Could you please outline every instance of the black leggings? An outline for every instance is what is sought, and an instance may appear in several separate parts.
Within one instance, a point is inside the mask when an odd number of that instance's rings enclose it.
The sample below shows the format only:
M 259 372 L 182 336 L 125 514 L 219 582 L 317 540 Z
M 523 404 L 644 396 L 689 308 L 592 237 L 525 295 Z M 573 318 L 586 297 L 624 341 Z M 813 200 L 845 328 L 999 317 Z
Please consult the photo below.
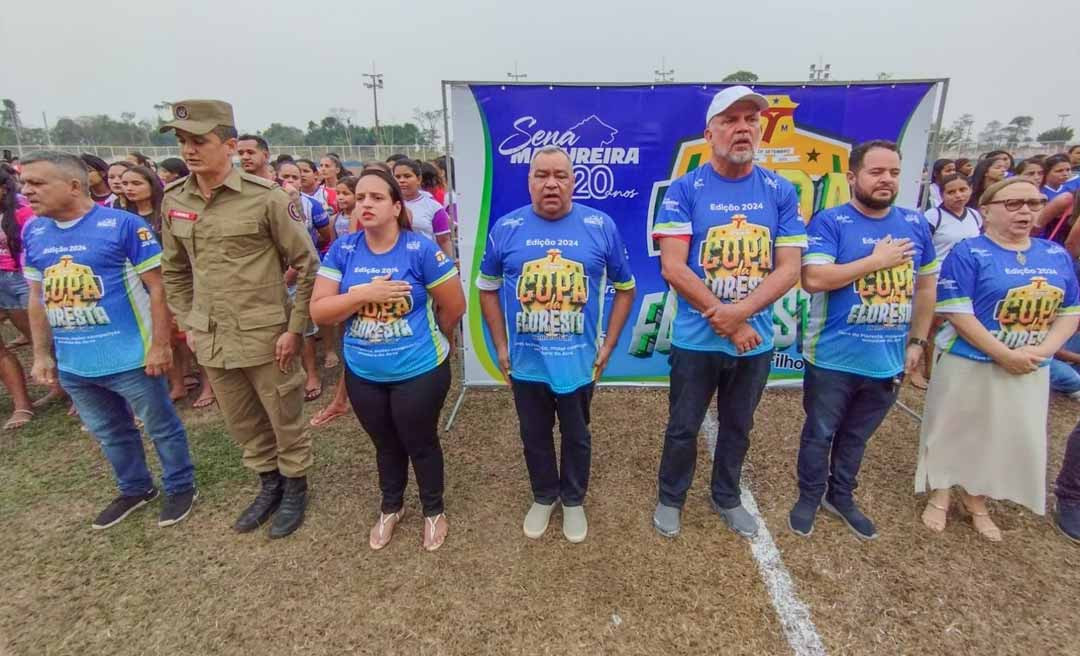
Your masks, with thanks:
M 346 390 L 356 416 L 376 447 L 376 458 L 382 496 L 381 511 L 387 514 L 401 510 L 408 479 L 408 465 L 411 460 L 419 489 L 424 516 L 431 517 L 443 513 L 444 473 L 443 454 L 438 434 L 438 420 L 451 383 L 449 358 L 434 370 L 403 381 L 388 383 L 375 382 L 356 376 L 346 367 Z

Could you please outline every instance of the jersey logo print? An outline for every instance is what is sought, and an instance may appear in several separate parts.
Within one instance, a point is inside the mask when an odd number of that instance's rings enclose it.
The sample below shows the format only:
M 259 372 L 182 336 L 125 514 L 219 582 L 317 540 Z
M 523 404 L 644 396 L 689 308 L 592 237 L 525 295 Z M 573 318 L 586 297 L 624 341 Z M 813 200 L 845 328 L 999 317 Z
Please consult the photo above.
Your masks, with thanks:
M 770 231 L 767 227 L 747 222 L 746 215 L 736 214 L 731 217 L 731 223 L 712 227 L 701 244 L 699 255 L 699 262 L 705 274 L 705 281 L 714 295 L 725 302 L 737 302 L 742 300 L 760 284 L 772 269 L 772 244 Z
M 102 278 L 94 273 L 91 267 L 75 263 L 71 255 L 63 255 L 58 262 L 44 270 L 42 283 L 44 302 L 49 323 L 52 328 L 67 329 L 110 324 L 110 319 L 104 308 L 98 305 L 104 294 Z
M 411 327 L 405 318 L 413 308 L 413 301 L 411 294 L 400 300 L 380 303 L 370 302 L 360 308 L 349 328 L 352 337 L 374 343 L 389 342 L 402 337 L 410 337 L 414 334 Z
M 1049 284 L 1046 277 L 1036 276 L 1031 278 L 1029 284 L 1011 289 L 1003 300 L 998 302 L 995 308 L 994 315 L 999 325 L 999 329 L 990 331 L 992 335 L 1011 349 L 1019 348 L 1027 345 L 1037 346 L 1045 340 L 1050 327 L 1064 298 L 1064 290 Z
M 891 268 L 879 270 L 868 274 L 852 283 L 854 291 L 859 297 L 862 303 L 851 307 L 847 320 L 848 324 L 878 324 L 886 326 L 893 326 L 910 323 L 912 314 L 912 300 L 914 293 L 914 266 L 911 261 Z
M 517 285 L 517 296 L 522 309 L 516 315 L 516 330 L 518 334 L 536 334 L 551 338 L 562 338 L 585 333 L 585 318 L 584 309 L 588 300 L 588 280 L 582 263 L 562 258 L 562 250 L 554 248 L 547 251 L 546 257 L 524 263 Z

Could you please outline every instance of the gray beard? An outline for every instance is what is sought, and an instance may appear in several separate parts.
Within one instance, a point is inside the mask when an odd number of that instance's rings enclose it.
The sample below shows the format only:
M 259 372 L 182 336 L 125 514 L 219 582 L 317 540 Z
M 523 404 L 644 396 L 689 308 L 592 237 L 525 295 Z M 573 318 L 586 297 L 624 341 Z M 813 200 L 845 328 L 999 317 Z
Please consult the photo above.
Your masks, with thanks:
M 733 164 L 740 165 L 753 162 L 755 153 L 752 151 L 745 154 L 739 154 L 729 153 L 723 157 Z

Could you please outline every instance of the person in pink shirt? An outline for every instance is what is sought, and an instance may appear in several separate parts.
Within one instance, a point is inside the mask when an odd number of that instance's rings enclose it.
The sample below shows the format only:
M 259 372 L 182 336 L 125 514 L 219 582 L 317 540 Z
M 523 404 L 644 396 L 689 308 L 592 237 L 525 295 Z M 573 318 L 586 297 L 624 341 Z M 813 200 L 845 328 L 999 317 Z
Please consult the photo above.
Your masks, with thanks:
M 22 246 L 21 234 L 23 226 L 32 219 L 33 213 L 28 205 L 20 205 L 18 201 L 18 187 L 14 176 L 5 168 L 0 168 L 0 308 L 23 335 L 30 333 L 27 311 L 29 289 L 23 277 L 19 262 Z M 3 430 L 14 430 L 28 423 L 34 416 L 23 369 L 14 353 L 0 340 L 0 380 L 7 389 L 12 399 L 14 408 L 12 415 L 3 426 Z

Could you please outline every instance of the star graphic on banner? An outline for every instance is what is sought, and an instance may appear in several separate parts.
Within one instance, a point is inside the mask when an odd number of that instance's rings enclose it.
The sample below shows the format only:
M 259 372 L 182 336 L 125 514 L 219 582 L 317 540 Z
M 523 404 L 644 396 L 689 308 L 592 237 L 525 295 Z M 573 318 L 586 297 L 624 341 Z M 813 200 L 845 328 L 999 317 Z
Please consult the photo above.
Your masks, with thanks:
M 813 149 L 807 153 L 808 162 L 816 162 L 821 154 L 816 151 L 816 149 Z

